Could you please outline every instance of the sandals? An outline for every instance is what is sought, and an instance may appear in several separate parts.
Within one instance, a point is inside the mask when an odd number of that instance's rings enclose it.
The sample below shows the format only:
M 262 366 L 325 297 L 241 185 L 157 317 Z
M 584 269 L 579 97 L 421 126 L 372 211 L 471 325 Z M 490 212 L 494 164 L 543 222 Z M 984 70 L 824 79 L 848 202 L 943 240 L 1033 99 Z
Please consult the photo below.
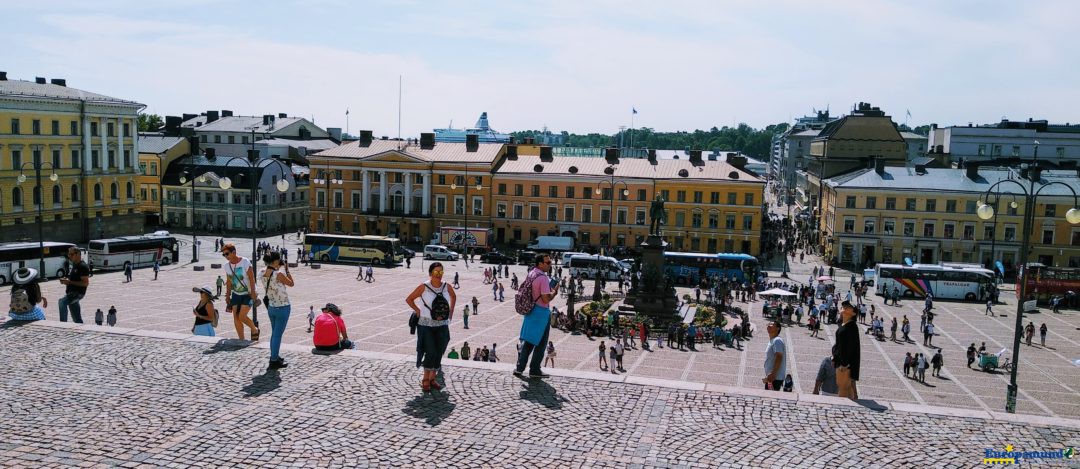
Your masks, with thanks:
M 259 328 L 255 328 L 251 333 L 251 341 L 256 342 L 259 340 L 260 334 L 260 330 Z
M 421 387 L 423 392 L 427 393 L 432 391 L 431 384 L 426 381 L 422 381 L 421 383 Z
M 434 391 L 439 391 L 443 389 L 443 386 L 439 384 L 438 383 L 437 381 L 433 379 L 430 383 L 430 388 Z

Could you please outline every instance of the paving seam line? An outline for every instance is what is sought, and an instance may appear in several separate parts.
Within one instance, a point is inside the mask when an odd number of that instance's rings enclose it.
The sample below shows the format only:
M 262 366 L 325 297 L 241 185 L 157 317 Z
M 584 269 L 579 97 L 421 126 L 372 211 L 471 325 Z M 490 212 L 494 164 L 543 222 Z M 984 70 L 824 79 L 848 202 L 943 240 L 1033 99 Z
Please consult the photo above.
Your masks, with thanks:
M 1048 423 L 1042 422 L 1044 416 L 1021 414 L 1007 414 L 992 412 L 986 418 L 987 412 L 968 409 L 926 406 L 915 409 L 910 408 L 911 403 L 899 403 L 902 410 L 898 410 L 894 403 L 887 401 L 874 401 L 889 410 L 933 416 L 946 415 L 957 417 L 999 421 L 1025 425 L 1052 426 L 1074 429 L 1080 429 L 1080 419 L 1071 419 L 1060 417 L 1051 417 L 1052 421 Z M 636 377 L 629 381 L 627 376 L 617 380 L 594 378 L 588 373 L 559 369 L 551 376 L 610 382 L 626 382 L 630 381 L 647 382 L 645 385 L 677 390 L 686 390 L 690 387 L 695 389 L 700 388 L 706 392 L 718 392 L 726 394 L 735 394 L 747 397 L 760 397 L 772 399 L 782 399 L 765 394 L 772 391 L 756 390 L 729 386 L 716 387 L 701 383 Z M 162 333 L 164 337 L 156 337 L 145 332 L 139 335 L 128 332 L 105 330 L 85 330 L 81 332 L 90 332 L 183 341 L 188 339 L 178 338 L 176 334 Z M 73 330 L 80 330 L 75 324 L 46 320 L 27 324 L 33 327 Z M 352 357 L 377 360 L 400 361 L 406 358 L 412 359 L 410 355 L 381 352 L 387 358 L 373 357 Z M 782 400 L 798 402 L 802 393 L 788 393 L 791 397 L 785 396 Z M 495 370 L 483 365 L 473 364 L 467 368 L 482 368 L 500 372 L 504 370 Z M 459 366 L 449 362 L 449 366 Z M 401 355 L 401 357 L 390 357 L 393 355 Z M 846 405 L 837 403 L 829 405 Z

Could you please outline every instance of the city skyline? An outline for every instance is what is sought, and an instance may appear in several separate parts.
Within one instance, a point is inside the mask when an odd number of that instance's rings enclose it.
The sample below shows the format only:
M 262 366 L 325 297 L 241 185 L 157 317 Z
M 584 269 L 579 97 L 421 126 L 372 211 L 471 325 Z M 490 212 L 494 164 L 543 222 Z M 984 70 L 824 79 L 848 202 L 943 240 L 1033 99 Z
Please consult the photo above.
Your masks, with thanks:
M 314 119 L 320 127 L 346 127 L 345 110 L 350 110 L 348 130 L 371 129 L 378 135 L 398 135 L 398 76 L 404 84 L 400 135 L 411 136 L 448 126 L 469 127 L 484 110 L 499 131 L 539 129 L 545 125 L 554 131 L 614 133 L 631 123 L 631 108 L 637 109 L 633 125 L 664 131 L 705 129 L 746 123 L 759 128 L 828 107 L 834 115 L 846 114 L 856 102 L 867 101 L 908 124 L 967 125 L 1033 118 L 1065 123 L 1078 121 L 1068 108 L 1080 95 L 1070 79 L 1076 66 L 1061 58 L 1077 56 L 1079 46 L 1061 40 L 1080 6 L 1067 2 L 1028 4 L 963 2 L 946 4 L 883 2 L 775 3 L 767 9 L 750 3 L 685 2 L 662 7 L 646 3 L 536 3 L 532 4 L 371 2 L 360 5 L 335 0 L 284 2 L 263 10 L 256 3 L 198 0 L 181 6 L 112 0 L 88 5 L 67 1 L 9 6 L 1 36 L 15 46 L 3 67 L 10 79 L 65 78 L 71 87 L 146 103 L 146 112 L 167 115 L 226 108 L 247 116 L 281 112 Z M 1023 69 L 1037 72 L 1022 82 L 1014 78 Z

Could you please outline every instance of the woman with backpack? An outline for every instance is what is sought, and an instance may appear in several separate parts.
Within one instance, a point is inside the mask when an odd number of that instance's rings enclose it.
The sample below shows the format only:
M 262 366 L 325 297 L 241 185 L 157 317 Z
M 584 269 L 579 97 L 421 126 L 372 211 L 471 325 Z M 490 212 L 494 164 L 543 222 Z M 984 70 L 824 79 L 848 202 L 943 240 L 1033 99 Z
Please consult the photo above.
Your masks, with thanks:
M 217 324 L 218 320 L 217 312 L 213 303 L 214 295 L 208 286 L 192 288 L 192 292 L 200 293 L 200 299 L 198 304 L 193 309 L 195 320 L 192 331 L 193 335 L 215 337 L 216 335 L 215 328 Z
M 417 319 L 417 347 L 423 357 L 421 363 L 424 369 L 421 387 L 424 392 L 439 391 L 443 387 L 436 381 L 436 374 L 441 365 L 441 361 L 450 340 L 449 323 L 452 317 L 456 299 L 455 290 L 443 282 L 444 266 L 438 262 L 433 262 L 428 268 L 429 280 L 417 286 L 406 299 L 406 303 L 412 310 Z M 416 299 L 420 300 L 421 304 L 417 306 Z
M 32 321 L 45 320 L 44 308 L 48 307 L 48 300 L 42 296 L 38 279 L 38 273 L 36 269 L 24 267 L 17 270 L 13 276 L 13 286 L 10 293 L 9 319 L 19 321 Z

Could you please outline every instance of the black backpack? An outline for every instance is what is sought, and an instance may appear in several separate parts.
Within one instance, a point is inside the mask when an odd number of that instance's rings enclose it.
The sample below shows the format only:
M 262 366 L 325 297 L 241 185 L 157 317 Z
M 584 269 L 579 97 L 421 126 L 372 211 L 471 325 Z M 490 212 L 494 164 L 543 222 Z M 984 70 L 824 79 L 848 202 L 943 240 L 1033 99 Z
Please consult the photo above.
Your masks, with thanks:
M 450 304 L 443 294 L 445 290 L 445 285 L 441 290 L 437 291 L 433 289 L 425 283 L 425 287 L 435 295 L 430 305 L 425 302 L 423 303 L 428 307 L 432 320 L 438 321 L 448 320 L 450 313 Z

